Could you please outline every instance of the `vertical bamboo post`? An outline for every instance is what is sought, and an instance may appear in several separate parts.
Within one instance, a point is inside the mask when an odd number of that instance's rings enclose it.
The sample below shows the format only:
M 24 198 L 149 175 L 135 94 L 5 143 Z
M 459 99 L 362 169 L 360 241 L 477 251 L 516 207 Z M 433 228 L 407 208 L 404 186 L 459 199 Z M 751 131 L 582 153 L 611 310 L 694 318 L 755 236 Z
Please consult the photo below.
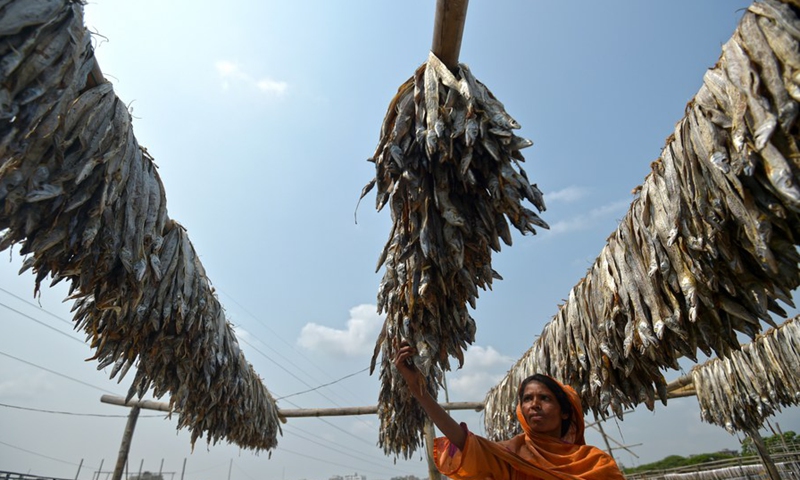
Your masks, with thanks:
M 99 480 L 102 470 L 104 462 L 104 459 L 101 459 L 100 467 L 99 468 L 96 474 L 97 475 L 92 477 L 95 478 L 95 476 L 97 480 Z
M 185 457 L 184 459 L 181 474 L 181 480 L 184 480 L 184 476 L 186 464 L 187 459 Z
M 435 464 L 433 453 L 433 445 L 435 437 L 434 425 L 429 419 L 425 421 L 424 432 L 424 436 L 426 447 L 426 454 L 428 466 L 429 478 L 431 480 L 441 480 L 442 478 L 441 474 Z
M 112 480 L 121 480 L 122 472 L 123 468 L 127 462 L 132 437 L 141 407 L 135 406 L 131 408 L 122 440 L 115 468 L 113 473 Z
M 463 33 L 467 10 L 468 0 L 437 0 L 435 15 L 433 39 L 431 51 L 452 71 L 457 70 Z
M 615 461 L 613 454 L 612 449 L 608 440 L 608 438 L 602 426 L 602 422 L 598 421 L 597 423 L 597 427 L 602 436 L 604 441 L 607 448 L 607 452 Z
M 434 22 L 434 30 L 431 51 L 452 71 L 457 70 L 468 4 L 468 0 L 437 0 Z M 430 420 L 426 420 L 424 428 L 424 434 L 428 464 L 429 476 L 430 480 L 441 480 L 442 476 L 435 465 L 433 454 L 433 446 L 435 435 L 434 427 Z
M 76 473 L 75 480 L 78 480 L 79 475 L 84 461 L 84 459 L 82 458 L 79 464 L 78 469 Z
M 762 438 L 757 429 L 748 429 L 747 433 L 753 441 L 754 445 L 755 445 L 770 480 L 780 480 L 781 477 L 776 466 L 771 458 Z

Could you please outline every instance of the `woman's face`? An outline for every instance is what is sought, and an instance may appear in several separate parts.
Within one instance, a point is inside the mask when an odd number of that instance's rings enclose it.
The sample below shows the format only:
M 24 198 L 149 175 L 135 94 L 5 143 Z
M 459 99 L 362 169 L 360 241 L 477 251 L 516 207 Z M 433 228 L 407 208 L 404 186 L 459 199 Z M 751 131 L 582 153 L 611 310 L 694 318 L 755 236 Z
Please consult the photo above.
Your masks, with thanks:
M 523 415 L 532 431 L 545 435 L 557 438 L 561 438 L 561 430 L 562 420 L 568 419 L 568 413 L 562 413 L 560 405 L 551 390 L 544 385 L 535 381 L 531 381 L 525 387 L 522 394 L 520 407 Z

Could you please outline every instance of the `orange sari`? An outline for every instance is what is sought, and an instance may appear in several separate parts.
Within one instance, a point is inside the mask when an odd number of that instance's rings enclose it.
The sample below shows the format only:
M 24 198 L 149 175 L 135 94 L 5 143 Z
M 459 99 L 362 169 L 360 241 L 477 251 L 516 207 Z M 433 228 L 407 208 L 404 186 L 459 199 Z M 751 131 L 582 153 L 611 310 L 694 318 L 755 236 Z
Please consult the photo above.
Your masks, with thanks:
M 469 432 L 464 448 L 460 450 L 445 437 L 437 438 L 434 443 L 434 460 L 442 475 L 458 480 L 554 480 L 625 479 L 612 457 L 599 449 L 585 444 L 583 414 L 579 397 L 571 387 L 562 385 L 573 408 L 572 420 L 569 431 L 562 439 L 539 435 L 531 430 L 518 405 L 516 412 L 524 433 L 502 442 L 493 442 Z

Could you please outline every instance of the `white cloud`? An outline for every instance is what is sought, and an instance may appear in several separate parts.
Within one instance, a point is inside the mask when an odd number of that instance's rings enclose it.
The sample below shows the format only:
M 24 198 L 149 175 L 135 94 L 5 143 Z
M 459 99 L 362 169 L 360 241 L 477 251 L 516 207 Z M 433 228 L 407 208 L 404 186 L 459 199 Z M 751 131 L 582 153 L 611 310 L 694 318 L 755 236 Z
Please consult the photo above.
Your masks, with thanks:
M 257 78 L 244 71 L 238 64 L 230 61 L 219 61 L 214 65 L 222 83 L 221 84 L 223 90 L 227 90 L 233 87 L 242 87 L 253 88 L 261 92 L 275 96 L 282 96 L 288 91 L 288 84 L 282 81 L 278 81 L 268 77 Z
M 484 369 L 502 367 L 507 370 L 515 359 L 501 354 L 490 346 L 484 348 L 476 345 L 472 345 L 468 349 L 465 355 L 465 368 L 468 363 L 472 368 L 482 368 Z
M 545 193 L 544 196 L 546 203 L 561 202 L 569 203 L 577 201 L 583 198 L 588 194 L 590 190 L 586 188 L 575 186 L 570 186 L 557 191 Z
M 288 87 L 287 82 L 281 82 L 273 80 L 268 78 L 264 78 L 259 80 L 256 84 L 258 89 L 264 92 L 273 93 L 279 95 L 283 95 L 286 91 Z
M 327 354 L 337 355 L 356 356 L 370 354 L 373 350 L 378 331 L 382 325 L 383 319 L 378 313 L 375 305 L 363 304 L 350 309 L 350 318 L 346 321 L 346 329 L 337 329 L 313 323 L 306 324 L 302 329 L 297 344 L 307 349 Z
M 485 348 L 474 345 L 469 347 L 465 355 L 464 367 L 448 376 L 447 381 L 448 388 L 453 395 L 463 398 L 467 401 L 482 401 L 489 389 L 498 383 L 508 371 L 514 361 L 511 357 L 503 355 L 490 346 Z
M 624 200 L 615 202 L 590 210 L 588 213 L 576 216 L 572 218 L 551 224 L 548 233 L 552 235 L 560 234 L 587 229 L 595 225 L 597 221 L 603 219 L 616 215 L 622 216 L 627 210 L 632 200 Z
M 21 375 L 15 378 L 0 381 L 0 398 L 7 398 L 19 399 L 34 398 L 41 395 L 54 392 L 55 388 L 52 383 L 47 380 L 47 374 L 43 372 L 36 372 L 32 374 Z

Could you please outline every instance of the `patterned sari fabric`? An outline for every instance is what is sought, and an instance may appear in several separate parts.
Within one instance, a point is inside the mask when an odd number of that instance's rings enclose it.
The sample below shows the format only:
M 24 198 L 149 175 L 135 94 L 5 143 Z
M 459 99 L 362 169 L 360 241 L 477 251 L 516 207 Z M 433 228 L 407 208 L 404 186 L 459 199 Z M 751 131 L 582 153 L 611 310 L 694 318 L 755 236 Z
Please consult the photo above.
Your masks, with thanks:
M 468 432 L 465 447 L 461 451 L 445 437 L 436 438 L 434 445 L 434 457 L 438 469 L 446 476 L 456 480 L 506 480 L 625 479 L 613 458 L 598 448 L 585 444 L 583 413 L 579 397 L 571 387 L 560 384 L 567 395 L 573 411 L 570 427 L 565 435 L 560 439 L 538 434 L 531 430 L 518 405 L 516 412 L 524 433 L 502 442 L 494 442 Z

